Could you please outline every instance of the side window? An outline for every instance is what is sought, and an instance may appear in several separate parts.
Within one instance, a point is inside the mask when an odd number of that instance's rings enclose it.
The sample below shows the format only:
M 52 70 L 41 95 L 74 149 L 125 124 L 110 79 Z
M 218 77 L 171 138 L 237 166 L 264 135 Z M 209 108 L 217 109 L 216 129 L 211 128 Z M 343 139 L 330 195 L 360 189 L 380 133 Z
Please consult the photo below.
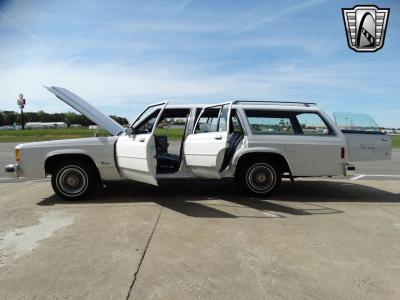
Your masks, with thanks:
M 221 105 L 223 106 L 218 106 L 206 108 L 200 116 L 195 129 L 195 133 L 221 132 L 227 130 L 227 122 L 229 109 L 229 105 Z
M 135 127 L 135 132 L 136 134 L 140 134 L 151 133 L 155 122 L 157 118 L 160 111 L 160 109 L 156 109 L 146 118 L 144 122 L 140 124 L 136 129 Z
M 218 126 L 217 131 L 222 132 L 227 131 L 228 118 L 229 106 L 230 105 L 223 105 L 222 107 L 220 116 Z
M 296 116 L 301 127 L 303 135 L 312 135 L 310 136 L 317 135 L 328 135 L 332 134 L 332 131 L 328 128 L 327 124 L 323 121 L 319 115 L 315 113 L 301 113 Z
M 234 132 L 243 133 L 243 130 L 239 120 L 237 116 L 237 114 L 236 110 L 232 110 L 231 117 L 231 123 L 230 132 Z
M 167 135 L 171 139 L 181 139 L 183 136 L 185 131 L 187 119 L 190 112 L 190 109 L 169 109 L 165 109 L 158 122 L 157 126 L 155 130 L 155 136 Z
M 292 121 L 290 117 L 287 113 L 283 112 L 275 112 L 260 110 L 247 110 L 245 111 L 249 125 L 253 134 L 259 135 L 264 134 L 281 134 L 279 135 L 295 134 L 293 127 Z

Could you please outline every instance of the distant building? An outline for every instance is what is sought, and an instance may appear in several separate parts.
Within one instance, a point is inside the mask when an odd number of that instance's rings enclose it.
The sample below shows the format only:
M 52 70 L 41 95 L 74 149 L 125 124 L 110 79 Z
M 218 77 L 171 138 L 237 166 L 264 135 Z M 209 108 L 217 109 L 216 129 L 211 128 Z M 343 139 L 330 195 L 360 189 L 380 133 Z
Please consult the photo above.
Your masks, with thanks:
M 5 125 L 6 126 L 0 126 L 0 130 L 16 130 L 17 128 L 13 126 L 9 126 Z
M 79 128 L 83 126 L 80 124 L 71 124 L 70 127 L 73 128 Z
M 29 122 L 25 123 L 25 129 L 39 129 L 40 127 L 41 122 Z
M 25 124 L 25 128 L 28 129 L 52 129 L 61 128 L 65 128 L 67 127 L 67 123 L 63 122 L 28 122 Z
M 98 128 L 98 126 L 96 125 L 89 125 L 89 129 L 93 130 L 97 130 Z

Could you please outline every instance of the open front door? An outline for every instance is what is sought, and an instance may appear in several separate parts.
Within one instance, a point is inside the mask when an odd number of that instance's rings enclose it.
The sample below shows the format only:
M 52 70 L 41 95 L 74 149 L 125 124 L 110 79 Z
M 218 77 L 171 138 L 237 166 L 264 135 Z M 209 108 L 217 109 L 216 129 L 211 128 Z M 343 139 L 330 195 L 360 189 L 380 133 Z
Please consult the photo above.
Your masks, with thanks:
M 220 178 L 220 172 L 223 161 L 228 139 L 229 128 L 229 120 L 231 111 L 232 103 L 225 103 L 216 105 L 205 107 L 200 114 L 193 131 L 186 139 L 184 143 L 184 153 L 187 166 L 188 166 L 195 175 L 206 178 Z
M 138 118 L 132 126 L 133 128 L 132 133 L 123 135 L 118 138 L 116 145 L 116 159 L 119 170 L 122 177 L 129 179 L 154 185 L 157 185 L 156 173 L 157 161 L 155 157 L 156 155 L 156 149 L 154 137 L 154 132 L 159 119 L 167 103 L 167 102 L 150 105 Z
M 391 160 L 391 138 L 380 131 L 379 127 L 375 121 L 369 116 L 364 114 L 340 112 L 336 112 L 334 115 L 336 123 L 343 133 L 346 139 L 347 147 L 348 161 L 363 161 L 386 160 Z

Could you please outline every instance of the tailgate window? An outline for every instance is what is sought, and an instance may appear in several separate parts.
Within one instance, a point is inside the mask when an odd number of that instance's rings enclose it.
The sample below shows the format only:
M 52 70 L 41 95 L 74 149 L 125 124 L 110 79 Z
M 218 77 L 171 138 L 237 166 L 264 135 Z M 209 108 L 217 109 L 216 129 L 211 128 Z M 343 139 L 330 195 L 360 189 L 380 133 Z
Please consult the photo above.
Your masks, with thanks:
M 359 113 L 335 112 L 334 114 L 335 122 L 342 132 L 347 133 L 358 133 L 383 134 L 380 129 L 378 125 L 373 118 L 368 115 Z

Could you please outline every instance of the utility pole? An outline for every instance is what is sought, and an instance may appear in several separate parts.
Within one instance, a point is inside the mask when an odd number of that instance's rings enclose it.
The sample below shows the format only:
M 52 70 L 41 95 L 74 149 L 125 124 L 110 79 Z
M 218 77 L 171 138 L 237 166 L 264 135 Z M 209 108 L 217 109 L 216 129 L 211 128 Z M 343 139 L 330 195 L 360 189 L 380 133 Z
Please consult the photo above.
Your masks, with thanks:
M 20 108 L 21 112 L 21 127 L 23 131 L 24 129 L 24 125 L 25 127 L 24 121 L 24 117 L 23 110 L 26 104 L 26 102 L 25 98 L 24 98 L 22 93 L 20 93 L 18 99 L 17 98 L 17 103 Z

